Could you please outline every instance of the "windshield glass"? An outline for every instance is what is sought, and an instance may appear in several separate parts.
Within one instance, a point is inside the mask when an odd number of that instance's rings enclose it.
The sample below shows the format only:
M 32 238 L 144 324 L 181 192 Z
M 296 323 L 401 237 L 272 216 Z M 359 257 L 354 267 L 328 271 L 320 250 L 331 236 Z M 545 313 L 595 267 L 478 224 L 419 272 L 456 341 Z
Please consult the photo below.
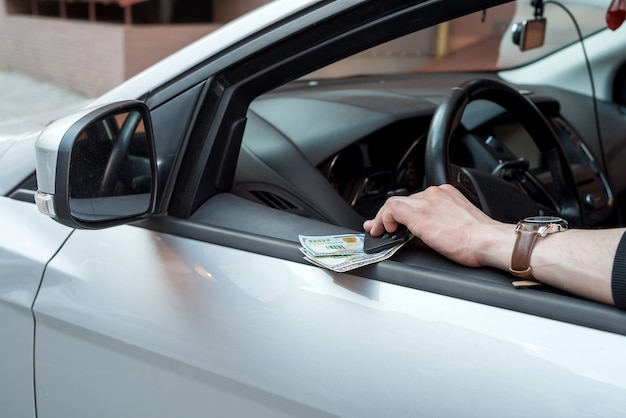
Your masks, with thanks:
M 577 41 L 579 37 L 574 19 L 584 37 L 607 28 L 606 14 L 611 0 L 562 0 L 558 2 L 545 1 L 543 16 L 546 20 L 545 43 L 540 47 L 522 52 L 513 41 L 513 28 L 516 23 L 533 19 L 535 9 L 529 0 L 508 3 L 437 25 L 372 48 L 313 73 L 309 77 L 325 77 L 416 72 L 433 72 L 492 71 L 518 67 L 554 52 Z

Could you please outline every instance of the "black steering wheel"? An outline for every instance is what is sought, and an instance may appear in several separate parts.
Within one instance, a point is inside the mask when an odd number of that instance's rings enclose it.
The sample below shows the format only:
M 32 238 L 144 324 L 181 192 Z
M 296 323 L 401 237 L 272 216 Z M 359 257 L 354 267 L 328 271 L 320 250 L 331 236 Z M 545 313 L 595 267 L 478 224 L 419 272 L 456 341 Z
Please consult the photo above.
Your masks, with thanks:
M 575 188 L 574 177 L 555 133 L 545 117 L 533 102 L 509 85 L 490 79 L 480 79 L 467 82 L 450 90 L 434 114 L 430 127 L 425 150 L 425 176 L 427 185 L 451 184 L 458 188 L 467 198 L 493 218 L 506 222 L 515 222 L 527 216 L 543 214 L 558 215 L 577 225 L 580 220 L 580 207 L 574 192 Z M 552 177 L 549 189 L 528 172 L 526 162 L 522 157 L 518 160 L 500 161 L 499 169 L 487 172 L 472 168 L 460 167 L 450 162 L 450 151 L 458 139 L 456 135 L 464 112 L 469 103 L 478 100 L 486 100 L 501 106 L 521 123 L 542 153 L 542 160 Z
M 141 112 L 129 112 L 118 133 L 105 169 L 99 191 L 99 196 L 113 196 L 115 187 L 121 177 L 124 164 L 127 159 L 128 150 L 136 128 L 142 120 Z

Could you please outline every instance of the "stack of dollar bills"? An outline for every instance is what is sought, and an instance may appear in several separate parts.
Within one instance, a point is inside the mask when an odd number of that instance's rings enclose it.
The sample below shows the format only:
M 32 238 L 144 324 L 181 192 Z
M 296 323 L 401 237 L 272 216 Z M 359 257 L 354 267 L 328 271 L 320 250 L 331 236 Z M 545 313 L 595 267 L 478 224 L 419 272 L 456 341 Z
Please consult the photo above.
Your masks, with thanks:
M 390 249 L 376 253 L 370 254 L 363 253 L 364 234 L 344 234 L 342 235 L 316 236 L 307 236 L 299 235 L 299 239 L 302 246 L 300 249 L 304 255 L 304 259 L 315 265 L 338 272 L 343 272 L 384 260 L 390 257 L 405 244 L 400 244 Z

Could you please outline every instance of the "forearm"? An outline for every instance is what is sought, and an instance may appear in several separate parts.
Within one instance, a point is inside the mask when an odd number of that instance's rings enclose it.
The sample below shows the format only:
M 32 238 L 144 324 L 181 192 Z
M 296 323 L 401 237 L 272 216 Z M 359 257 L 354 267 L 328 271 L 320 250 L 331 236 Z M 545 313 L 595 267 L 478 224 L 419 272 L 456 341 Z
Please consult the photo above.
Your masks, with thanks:
M 407 197 L 397 196 L 389 198 L 374 218 L 363 223 L 365 230 L 377 235 L 396 229 L 398 224 L 404 224 L 428 246 L 454 261 L 470 267 L 489 266 L 509 272 L 516 237 L 514 224 L 505 224 L 494 220 L 479 210 L 450 184 L 432 186 L 421 192 Z M 626 228 L 589 230 L 575 229 L 549 234 L 542 238 L 538 236 L 530 258 L 530 266 L 534 277 L 541 282 L 580 296 L 608 304 L 615 304 L 626 310 L 626 238 L 621 246 L 620 242 Z
M 537 280 L 549 285 L 583 297 L 609 304 L 614 304 L 611 288 L 611 276 L 616 249 L 625 229 L 614 229 L 592 230 L 573 229 L 566 232 L 551 234 L 544 238 L 538 238 L 531 256 L 531 264 L 533 275 Z M 514 225 L 499 225 L 489 232 L 490 237 L 483 238 L 482 264 L 499 268 L 505 271 L 509 268 L 514 241 Z

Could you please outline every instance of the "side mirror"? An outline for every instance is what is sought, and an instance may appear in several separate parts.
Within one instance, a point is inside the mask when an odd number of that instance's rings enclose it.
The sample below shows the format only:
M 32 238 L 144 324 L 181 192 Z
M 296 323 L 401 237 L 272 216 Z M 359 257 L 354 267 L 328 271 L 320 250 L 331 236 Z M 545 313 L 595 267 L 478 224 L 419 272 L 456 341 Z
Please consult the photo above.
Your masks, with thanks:
M 153 136 L 149 109 L 143 103 L 136 101 L 127 101 L 90 109 L 86 109 L 48 125 L 36 141 L 36 168 L 38 187 L 36 202 L 40 211 L 61 223 L 75 228 L 94 229 L 123 224 L 145 218 L 153 214 L 156 201 L 157 170 Z
M 542 46 L 544 43 L 546 28 L 546 18 L 541 17 L 530 20 L 525 20 L 514 25 L 512 29 L 512 35 L 513 43 L 519 46 L 520 50 L 524 51 Z

